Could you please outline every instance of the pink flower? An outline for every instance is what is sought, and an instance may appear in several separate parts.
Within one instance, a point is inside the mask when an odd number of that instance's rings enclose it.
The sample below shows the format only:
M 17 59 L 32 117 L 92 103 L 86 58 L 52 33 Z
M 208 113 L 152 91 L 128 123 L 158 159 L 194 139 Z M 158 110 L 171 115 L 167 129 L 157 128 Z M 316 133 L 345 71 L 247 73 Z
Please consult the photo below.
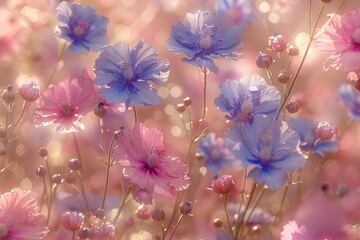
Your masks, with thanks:
M 329 57 L 328 57 L 324 63 L 324 69 L 327 70 L 331 67 L 337 70 L 341 70 L 347 72 L 355 71 L 360 70 L 360 8 L 347 12 L 341 16 L 335 16 L 329 25 L 325 29 L 323 33 L 321 33 L 317 39 L 317 48 L 324 52 L 327 52 L 333 54 Z
M 57 129 L 58 132 L 75 132 L 84 128 L 80 121 L 82 117 L 95 108 L 97 100 L 95 87 L 90 79 L 86 77 L 80 77 L 76 78 L 70 78 L 56 85 L 50 85 L 40 97 L 39 104 L 35 110 L 34 121 L 36 125 L 43 125 L 58 124 Z
M 0 196 L 0 239 L 5 240 L 37 240 L 42 239 L 48 233 L 47 222 L 45 216 L 38 213 L 38 205 L 37 201 L 31 192 L 25 191 L 19 188 L 17 188 Z
M 300 228 L 296 222 L 297 221 L 291 221 L 285 225 L 283 230 L 281 233 L 281 240 L 304 240 L 306 235 L 306 230 L 305 226 L 301 226 Z
M 166 155 L 163 139 L 163 132 L 155 128 L 149 128 L 138 122 L 131 131 L 122 131 L 118 139 L 119 148 L 115 152 L 115 159 L 120 159 L 119 163 L 124 166 L 123 172 L 125 177 L 129 179 L 140 188 L 157 196 L 165 196 L 170 198 L 174 196 L 173 192 L 184 190 L 189 186 L 189 177 L 187 176 L 188 168 L 185 164 L 182 164 L 179 158 L 171 157 Z M 121 152 L 125 153 L 125 160 L 120 156 Z

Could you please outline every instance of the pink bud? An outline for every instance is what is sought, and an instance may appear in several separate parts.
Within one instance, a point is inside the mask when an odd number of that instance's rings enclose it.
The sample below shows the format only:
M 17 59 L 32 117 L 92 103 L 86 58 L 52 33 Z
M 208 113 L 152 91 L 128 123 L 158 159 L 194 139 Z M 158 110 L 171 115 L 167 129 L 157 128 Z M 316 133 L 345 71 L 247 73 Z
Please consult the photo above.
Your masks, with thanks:
M 79 230 L 82 225 L 84 221 L 84 216 L 82 213 L 76 212 L 64 212 L 61 216 L 61 222 L 65 229 L 69 230 L 70 231 L 75 231 Z
M 286 105 L 286 109 L 287 109 L 289 113 L 293 114 L 299 111 L 299 105 L 297 101 L 293 99 L 289 101 Z
M 19 93 L 21 97 L 25 100 L 29 102 L 33 102 L 34 101 L 39 97 L 40 93 L 40 86 L 37 82 L 31 81 L 29 81 L 22 84 L 19 89 Z
M 269 37 L 268 43 L 268 47 L 274 52 L 282 52 L 286 49 L 287 43 L 286 39 L 281 35 L 280 34 L 276 34 L 273 36 Z
M 192 206 L 190 202 L 189 201 L 185 201 L 187 202 L 182 203 L 179 208 L 179 212 L 184 215 L 188 215 L 190 214 L 192 210 Z
M 152 213 L 152 218 L 156 221 L 161 221 L 165 219 L 165 212 L 161 209 L 157 208 L 153 210 Z
M 233 179 L 231 175 L 224 175 L 220 177 L 216 177 L 216 178 L 212 180 L 212 187 L 215 193 L 226 194 L 230 192 L 230 191 L 234 185 L 234 183 Z
M 337 131 L 336 127 L 332 124 L 333 123 L 322 121 L 324 122 L 319 122 L 317 127 L 316 130 L 316 136 L 321 140 L 328 140 L 332 138 L 336 135 Z
M 140 205 L 136 212 L 137 215 L 139 219 L 144 220 L 146 220 L 150 218 L 151 214 L 151 213 L 150 209 L 149 209 L 142 205 Z
M 6 90 L 4 91 L 2 95 L 2 99 L 7 103 L 9 104 L 13 102 L 15 99 L 15 90 L 14 90 L 12 85 L 8 85 Z
M 268 54 L 260 53 L 259 53 L 256 58 L 256 63 L 259 68 L 267 68 L 272 64 L 273 60 L 272 56 Z

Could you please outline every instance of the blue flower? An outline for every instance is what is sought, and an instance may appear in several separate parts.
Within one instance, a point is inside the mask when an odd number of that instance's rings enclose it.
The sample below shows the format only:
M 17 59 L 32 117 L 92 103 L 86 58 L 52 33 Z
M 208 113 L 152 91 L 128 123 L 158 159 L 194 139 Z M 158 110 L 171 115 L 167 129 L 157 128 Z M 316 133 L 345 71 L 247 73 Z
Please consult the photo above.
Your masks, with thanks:
M 344 103 L 348 108 L 350 117 L 356 120 L 356 121 L 360 121 L 360 91 L 359 91 L 349 84 L 344 84 L 340 86 L 340 87 L 338 95 L 339 97 Z
M 207 68 L 216 73 L 218 70 L 212 58 L 217 58 L 222 57 L 237 60 L 242 56 L 242 43 L 243 27 L 241 26 L 233 25 L 223 22 L 223 19 L 206 11 L 199 11 L 195 14 L 187 13 L 184 21 L 173 24 L 171 35 L 167 43 L 168 49 L 173 53 L 184 53 L 187 57 L 182 60 L 196 66 Z
M 233 22 L 236 24 L 245 24 L 250 22 L 254 19 L 254 15 L 252 10 L 251 5 L 249 0 L 219 0 L 216 5 L 216 11 L 217 15 L 228 18 Z
M 298 147 L 300 140 L 298 136 L 293 130 L 289 129 L 286 123 L 281 121 L 274 121 L 272 117 L 264 115 L 258 115 L 254 117 L 252 125 L 238 123 L 230 127 L 228 131 L 225 133 L 227 145 L 234 155 L 237 160 L 240 161 L 243 167 L 253 167 L 247 176 L 253 178 L 258 184 L 265 184 L 271 189 L 276 189 L 281 187 L 288 180 L 288 173 L 292 172 L 299 168 L 303 167 L 305 160 L 303 156 L 299 153 Z
M 214 100 L 215 105 L 223 112 L 228 112 L 231 114 L 226 116 L 227 119 L 239 122 L 251 123 L 255 115 L 262 114 L 269 115 L 275 118 L 280 101 L 281 96 L 279 91 L 274 86 L 270 86 L 266 84 L 265 80 L 258 75 L 254 75 L 251 77 L 246 76 L 238 80 L 227 80 L 220 85 L 221 95 Z
M 233 159 L 231 154 L 228 148 L 225 146 L 224 141 L 222 138 L 215 138 L 215 134 L 214 133 L 210 133 L 200 139 L 198 150 L 200 154 L 204 157 L 205 162 L 204 163 L 205 167 L 214 172 L 218 174 L 220 174 L 221 168 L 225 166 L 231 167 L 230 166 L 232 165 L 232 161 Z
M 107 43 L 106 32 L 107 26 L 109 22 L 107 18 L 97 15 L 92 7 L 88 6 L 85 7 L 78 4 L 70 3 L 63 1 L 58 5 L 57 9 L 58 15 L 58 20 L 63 24 L 57 27 L 56 32 L 57 36 L 71 42 L 69 49 L 74 52 L 79 53 L 87 51 L 99 51 Z
M 291 120 L 289 124 L 292 129 L 299 135 L 300 139 L 300 147 L 302 151 L 308 152 L 312 151 L 317 154 L 324 158 L 324 152 L 336 152 L 339 147 L 339 141 L 335 138 L 328 140 L 320 141 L 314 146 L 317 139 L 316 134 L 316 130 L 318 123 L 311 120 L 303 117 L 299 117 Z
M 151 83 L 160 84 L 167 80 L 169 73 L 169 62 L 166 60 L 160 62 L 158 58 L 158 53 L 154 47 L 146 44 L 141 40 L 137 44 L 132 50 L 127 43 L 122 42 L 112 45 L 106 46 L 102 51 L 95 64 L 95 69 L 96 77 L 94 81 L 96 85 L 102 85 L 100 92 L 104 94 L 107 102 L 114 103 L 125 103 L 126 107 L 137 105 L 154 105 L 159 104 L 161 98 L 157 93 L 157 89 L 153 88 Z

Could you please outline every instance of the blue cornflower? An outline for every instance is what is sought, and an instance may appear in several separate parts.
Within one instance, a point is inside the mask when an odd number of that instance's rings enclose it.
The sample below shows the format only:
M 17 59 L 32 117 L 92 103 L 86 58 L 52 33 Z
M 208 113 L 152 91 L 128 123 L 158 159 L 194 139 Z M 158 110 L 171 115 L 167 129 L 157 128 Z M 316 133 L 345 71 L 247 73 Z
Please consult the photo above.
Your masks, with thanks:
M 305 161 L 304 157 L 300 154 L 298 148 L 300 140 L 298 136 L 293 130 L 289 129 L 286 123 L 281 121 L 274 121 L 272 117 L 264 115 L 258 115 L 254 117 L 252 125 L 238 123 L 231 126 L 229 130 L 225 133 L 227 145 L 234 155 L 236 159 L 240 161 L 242 166 L 246 167 L 250 166 L 253 167 L 247 176 L 253 178 L 258 184 L 265 184 L 271 189 L 276 189 L 280 187 L 287 181 L 289 172 L 292 172 L 299 168 L 303 167 Z
M 233 159 L 231 154 L 228 148 L 225 146 L 224 141 L 222 138 L 215 138 L 215 134 L 214 133 L 210 133 L 200 139 L 198 150 L 204 159 L 204 163 L 205 167 L 214 172 L 218 174 L 220 174 L 221 168 L 226 166 L 230 167 L 232 164 Z
M 88 6 L 83 6 L 74 3 L 70 3 L 63 1 L 58 5 L 57 9 L 58 15 L 58 20 L 63 24 L 57 27 L 56 32 L 57 36 L 71 42 L 69 49 L 74 52 L 79 53 L 87 51 L 99 51 L 107 42 L 106 31 L 109 20 L 105 17 L 97 15 L 92 7 Z
M 349 84 L 344 84 L 340 86 L 340 87 L 338 95 L 339 97 L 344 103 L 348 108 L 350 117 L 356 120 L 356 121 L 360 121 L 360 91 L 359 91 Z
M 183 53 L 189 58 L 183 58 L 183 61 L 187 62 L 193 65 L 207 68 L 216 73 L 218 70 L 212 58 L 217 58 L 222 57 L 237 60 L 242 56 L 242 44 L 243 26 L 235 25 L 229 25 L 229 23 L 225 23 L 223 19 L 206 11 L 199 11 L 195 13 L 187 13 L 184 21 L 173 24 L 171 35 L 167 43 L 168 49 L 173 53 Z
M 228 18 L 236 24 L 245 24 L 250 22 L 254 19 L 254 15 L 251 6 L 251 2 L 248 0 L 218 0 L 218 1 L 215 8 L 216 10 L 217 15 Z
M 102 51 L 95 64 L 95 69 L 96 77 L 94 81 L 96 85 L 104 85 L 99 91 L 105 95 L 107 102 L 114 103 L 125 103 L 126 107 L 137 105 L 154 105 L 159 104 L 160 98 L 156 89 L 152 87 L 151 83 L 160 84 L 167 80 L 169 73 L 169 62 L 166 60 L 160 62 L 158 58 L 158 53 L 154 47 L 146 44 L 141 39 L 132 50 L 127 43 L 122 42 L 112 45 L 106 46 Z
M 292 129 L 299 135 L 300 139 L 300 147 L 302 151 L 309 152 L 313 152 L 319 155 L 324 158 L 324 152 L 336 152 L 339 147 L 339 141 L 335 138 L 328 140 L 324 140 L 320 141 L 315 145 L 317 138 L 316 134 L 316 130 L 318 123 L 304 117 L 300 117 L 291 120 L 289 124 Z
M 281 96 L 279 91 L 273 86 L 267 85 L 264 79 L 258 75 L 254 75 L 251 77 L 246 76 L 238 80 L 227 80 L 220 85 L 220 96 L 214 100 L 215 105 L 223 112 L 228 112 L 231 114 L 226 116 L 227 119 L 239 122 L 251 123 L 255 115 L 260 114 L 271 115 L 269 116 L 275 117 L 280 101 Z

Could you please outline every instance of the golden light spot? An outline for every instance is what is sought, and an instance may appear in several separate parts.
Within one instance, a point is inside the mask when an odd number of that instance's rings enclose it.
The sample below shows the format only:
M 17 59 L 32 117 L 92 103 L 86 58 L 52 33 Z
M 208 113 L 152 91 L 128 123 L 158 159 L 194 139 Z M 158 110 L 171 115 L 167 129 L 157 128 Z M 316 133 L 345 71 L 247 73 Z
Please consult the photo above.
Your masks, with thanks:
M 199 172 L 202 176 L 205 176 L 207 172 L 207 168 L 205 167 L 200 167 Z
M 182 132 L 181 128 L 180 128 L 177 126 L 173 126 L 171 129 L 171 134 L 176 137 L 180 136 Z
M 168 97 L 169 93 L 169 89 L 168 89 L 165 87 L 160 87 L 158 91 L 158 93 L 160 96 L 160 97 L 164 99 Z
M 18 179 L 23 179 L 25 176 L 25 171 L 23 167 L 17 164 L 16 164 L 13 170 L 13 172 L 14 176 Z
M 16 149 L 16 153 L 19 157 L 20 156 L 24 155 L 25 152 L 25 148 L 23 144 L 21 144 L 17 146 Z
M 271 10 L 271 6 L 269 2 L 265 1 L 263 1 L 258 4 L 257 5 L 258 10 L 262 13 L 266 13 L 270 11 Z
M 178 87 L 180 86 L 175 86 L 173 87 L 172 87 L 170 91 L 170 95 L 175 98 L 179 97 L 181 96 L 183 92 L 182 88 Z
M 310 39 L 309 34 L 308 34 L 304 32 L 300 32 L 296 35 L 295 40 L 295 45 L 299 47 L 301 55 L 302 54 L 303 54 Z
M 32 182 L 29 180 L 31 179 L 25 178 L 20 182 L 20 187 L 25 190 L 30 191 L 32 190 Z
M 175 114 L 176 110 L 174 105 L 169 104 L 165 106 L 165 112 L 166 114 L 171 116 L 171 115 Z
M 159 111 L 155 111 L 153 114 L 153 116 L 154 120 L 159 121 L 161 121 L 162 120 L 164 116 L 163 112 Z
M 357 166 L 351 165 L 350 165 L 346 167 L 345 171 L 345 175 L 351 179 L 355 180 L 356 179 L 359 177 L 359 172 L 357 168 L 355 167 Z
M 57 166 L 61 166 L 65 160 L 65 156 L 62 153 L 63 148 L 60 142 L 56 140 L 51 140 L 46 146 L 47 151 L 48 149 L 49 154 L 48 158 L 52 165 Z
M 268 16 L 268 20 L 272 23 L 278 23 L 280 20 L 280 16 L 278 14 L 274 13 L 273 13 Z
M 339 174 L 340 168 L 339 163 L 337 161 L 333 160 L 328 160 L 325 167 L 325 173 L 330 177 L 335 177 Z

